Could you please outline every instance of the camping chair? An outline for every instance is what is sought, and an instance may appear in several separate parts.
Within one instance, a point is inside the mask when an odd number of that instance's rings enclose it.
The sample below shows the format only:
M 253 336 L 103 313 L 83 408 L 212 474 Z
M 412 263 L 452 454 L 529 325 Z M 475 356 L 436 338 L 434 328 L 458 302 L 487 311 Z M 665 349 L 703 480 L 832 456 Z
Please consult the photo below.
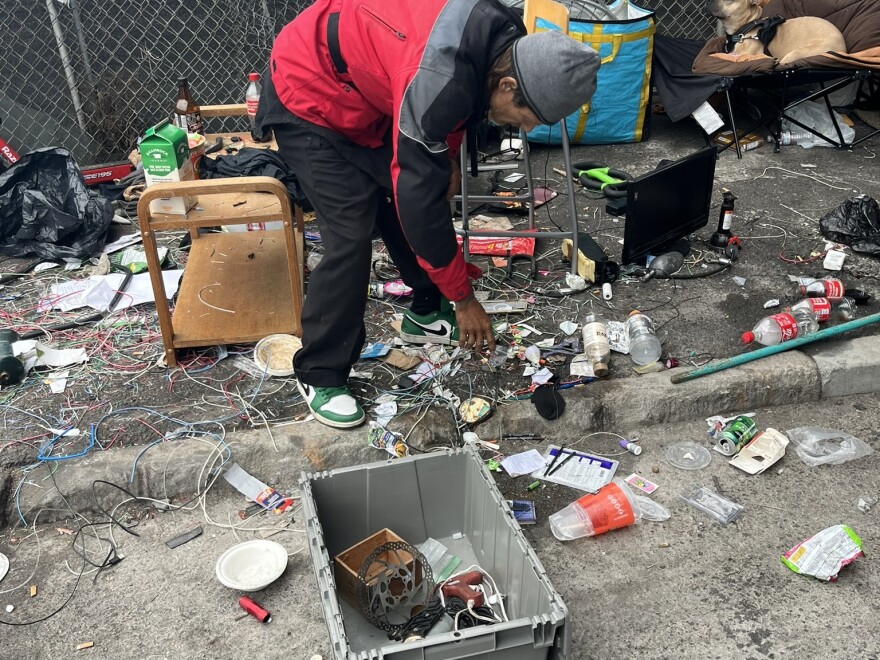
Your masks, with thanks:
M 567 175 L 570 231 L 535 231 L 535 197 L 527 137 L 525 133 L 520 131 L 526 178 L 526 193 L 500 198 L 493 195 L 471 195 L 468 190 L 467 171 L 467 149 L 463 148 L 460 153 L 460 164 L 462 173 L 461 194 L 454 199 L 461 202 L 462 228 L 455 231 L 463 238 L 463 253 L 466 261 L 470 261 L 469 241 L 470 237 L 529 238 L 569 238 L 572 242 L 571 273 L 577 275 L 578 259 L 578 218 L 576 205 L 574 179 Z M 501 202 L 520 202 L 528 206 L 528 231 L 470 230 L 469 225 L 469 205 L 476 204 L 496 203 Z M 539 17 L 555 25 L 564 33 L 568 32 L 569 12 L 566 7 L 552 0 L 526 0 L 524 6 L 524 22 L 529 33 L 534 32 Z M 570 173 L 572 169 L 569 137 L 564 118 L 561 123 L 562 146 L 565 171 Z M 530 258 L 532 278 L 536 275 L 536 263 L 533 251 Z

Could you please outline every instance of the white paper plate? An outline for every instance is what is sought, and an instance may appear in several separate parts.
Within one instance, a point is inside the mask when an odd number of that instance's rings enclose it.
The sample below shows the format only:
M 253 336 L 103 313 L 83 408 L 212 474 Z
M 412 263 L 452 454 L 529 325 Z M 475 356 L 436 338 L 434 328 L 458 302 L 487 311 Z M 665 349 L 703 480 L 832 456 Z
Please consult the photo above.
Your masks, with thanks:
M 293 356 L 302 346 L 301 340 L 293 335 L 275 334 L 264 338 L 255 345 L 254 360 L 261 371 L 265 371 L 270 376 L 285 377 L 294 374 L 293 361 Z
M 278 543 L 270 540 L 252 540 L 235 545 L 224 552 L 218 560 L 215 569 L 218 580 L 225 586 L 240 591 L 257 591 L 264 588 L 281 576 L 287 566 L 288 556 L 286 549 Z

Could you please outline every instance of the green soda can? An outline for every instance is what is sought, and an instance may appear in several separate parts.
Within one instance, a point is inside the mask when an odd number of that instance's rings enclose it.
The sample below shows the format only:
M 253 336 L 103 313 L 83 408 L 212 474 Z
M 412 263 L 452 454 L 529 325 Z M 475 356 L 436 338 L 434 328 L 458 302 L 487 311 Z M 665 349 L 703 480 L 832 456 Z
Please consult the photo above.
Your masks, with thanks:
M 757 433 L 757 427 L 755 421 L 750 417 L 742 415 L 737 417 L 729 422 L 719 434 L 716 440 L 716 447 L 723 455 L 732 456 L 736 454 L 750 441 L 754 438 Z

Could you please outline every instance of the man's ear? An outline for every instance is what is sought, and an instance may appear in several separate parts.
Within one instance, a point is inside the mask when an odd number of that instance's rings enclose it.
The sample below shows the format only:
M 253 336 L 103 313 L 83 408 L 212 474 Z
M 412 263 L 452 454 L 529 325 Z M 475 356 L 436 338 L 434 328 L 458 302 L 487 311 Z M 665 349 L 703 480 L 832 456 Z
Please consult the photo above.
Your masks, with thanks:
M 504 76 L 499 82 L 498 87 L 500 91 L 507 92 L 514 92 L 518 87 L 518 83 L 516 79 L 510 76 Z

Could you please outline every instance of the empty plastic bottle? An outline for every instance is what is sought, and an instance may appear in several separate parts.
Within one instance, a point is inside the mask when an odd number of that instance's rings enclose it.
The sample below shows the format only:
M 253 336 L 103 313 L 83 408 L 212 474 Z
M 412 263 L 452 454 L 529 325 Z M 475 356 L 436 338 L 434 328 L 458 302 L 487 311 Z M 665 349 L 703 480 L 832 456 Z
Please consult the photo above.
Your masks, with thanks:
M 854 319 L 856 315 L 856 304 L 854 299 L 847 297 L 832 300 L 827 298 L 817 297 L 804 299 L 792 306 L 791 310 L 805 310 L 813 313 L 819 323 L 821 323 L 829 320 L 834 321 L 846 321 Z
M 824 297 L 830 299 L 839 299 L 845 297 L 845 284 L 839 279 L 831 277 L 827 277 L 822 279 L 811 279 L 805 284 L 799 285 L 801 295 Z
M 811 311 L 802 308 L 797 310 L 793 309 L 763 318 L 753 329 L 742 334 L 742 342 L 747 343 L 757 342 L 765 346 L 776 345 L 817 331 L 819 326 L 816 317 Z
M 260 74 L 255 72 L 248 73 L 248 83 L 245 92 L 245 98 L 246 106 L 251 128 L 254 128 L 259 101 L 261 93 Z
M 655 334 L 653 323 L 650 318 L 635 309 L 630 314 L 625 324 L 630 343 L 630 356 L 634 363 L 641 366 L 650 364 L 659 360 L 662 351 L 660 342 Z
M 584 353 L 590 361 L 595 376 L 601 378 L 606 377 L 608 373 L 608 365 L 610 358 L 610 350 L 607 325 L 601 314 L 592 310 L 584 317 L 582 333 L 584 341 Z
M 798 143 L 809 140 L 814 137 L 813 134 L 805 130 L 792 130 L 786 129 L 781 131 L 779 139 L 780 145 L 798 144 Z M 771 141 L 773 137 L 769 136 L 767 141 Z

